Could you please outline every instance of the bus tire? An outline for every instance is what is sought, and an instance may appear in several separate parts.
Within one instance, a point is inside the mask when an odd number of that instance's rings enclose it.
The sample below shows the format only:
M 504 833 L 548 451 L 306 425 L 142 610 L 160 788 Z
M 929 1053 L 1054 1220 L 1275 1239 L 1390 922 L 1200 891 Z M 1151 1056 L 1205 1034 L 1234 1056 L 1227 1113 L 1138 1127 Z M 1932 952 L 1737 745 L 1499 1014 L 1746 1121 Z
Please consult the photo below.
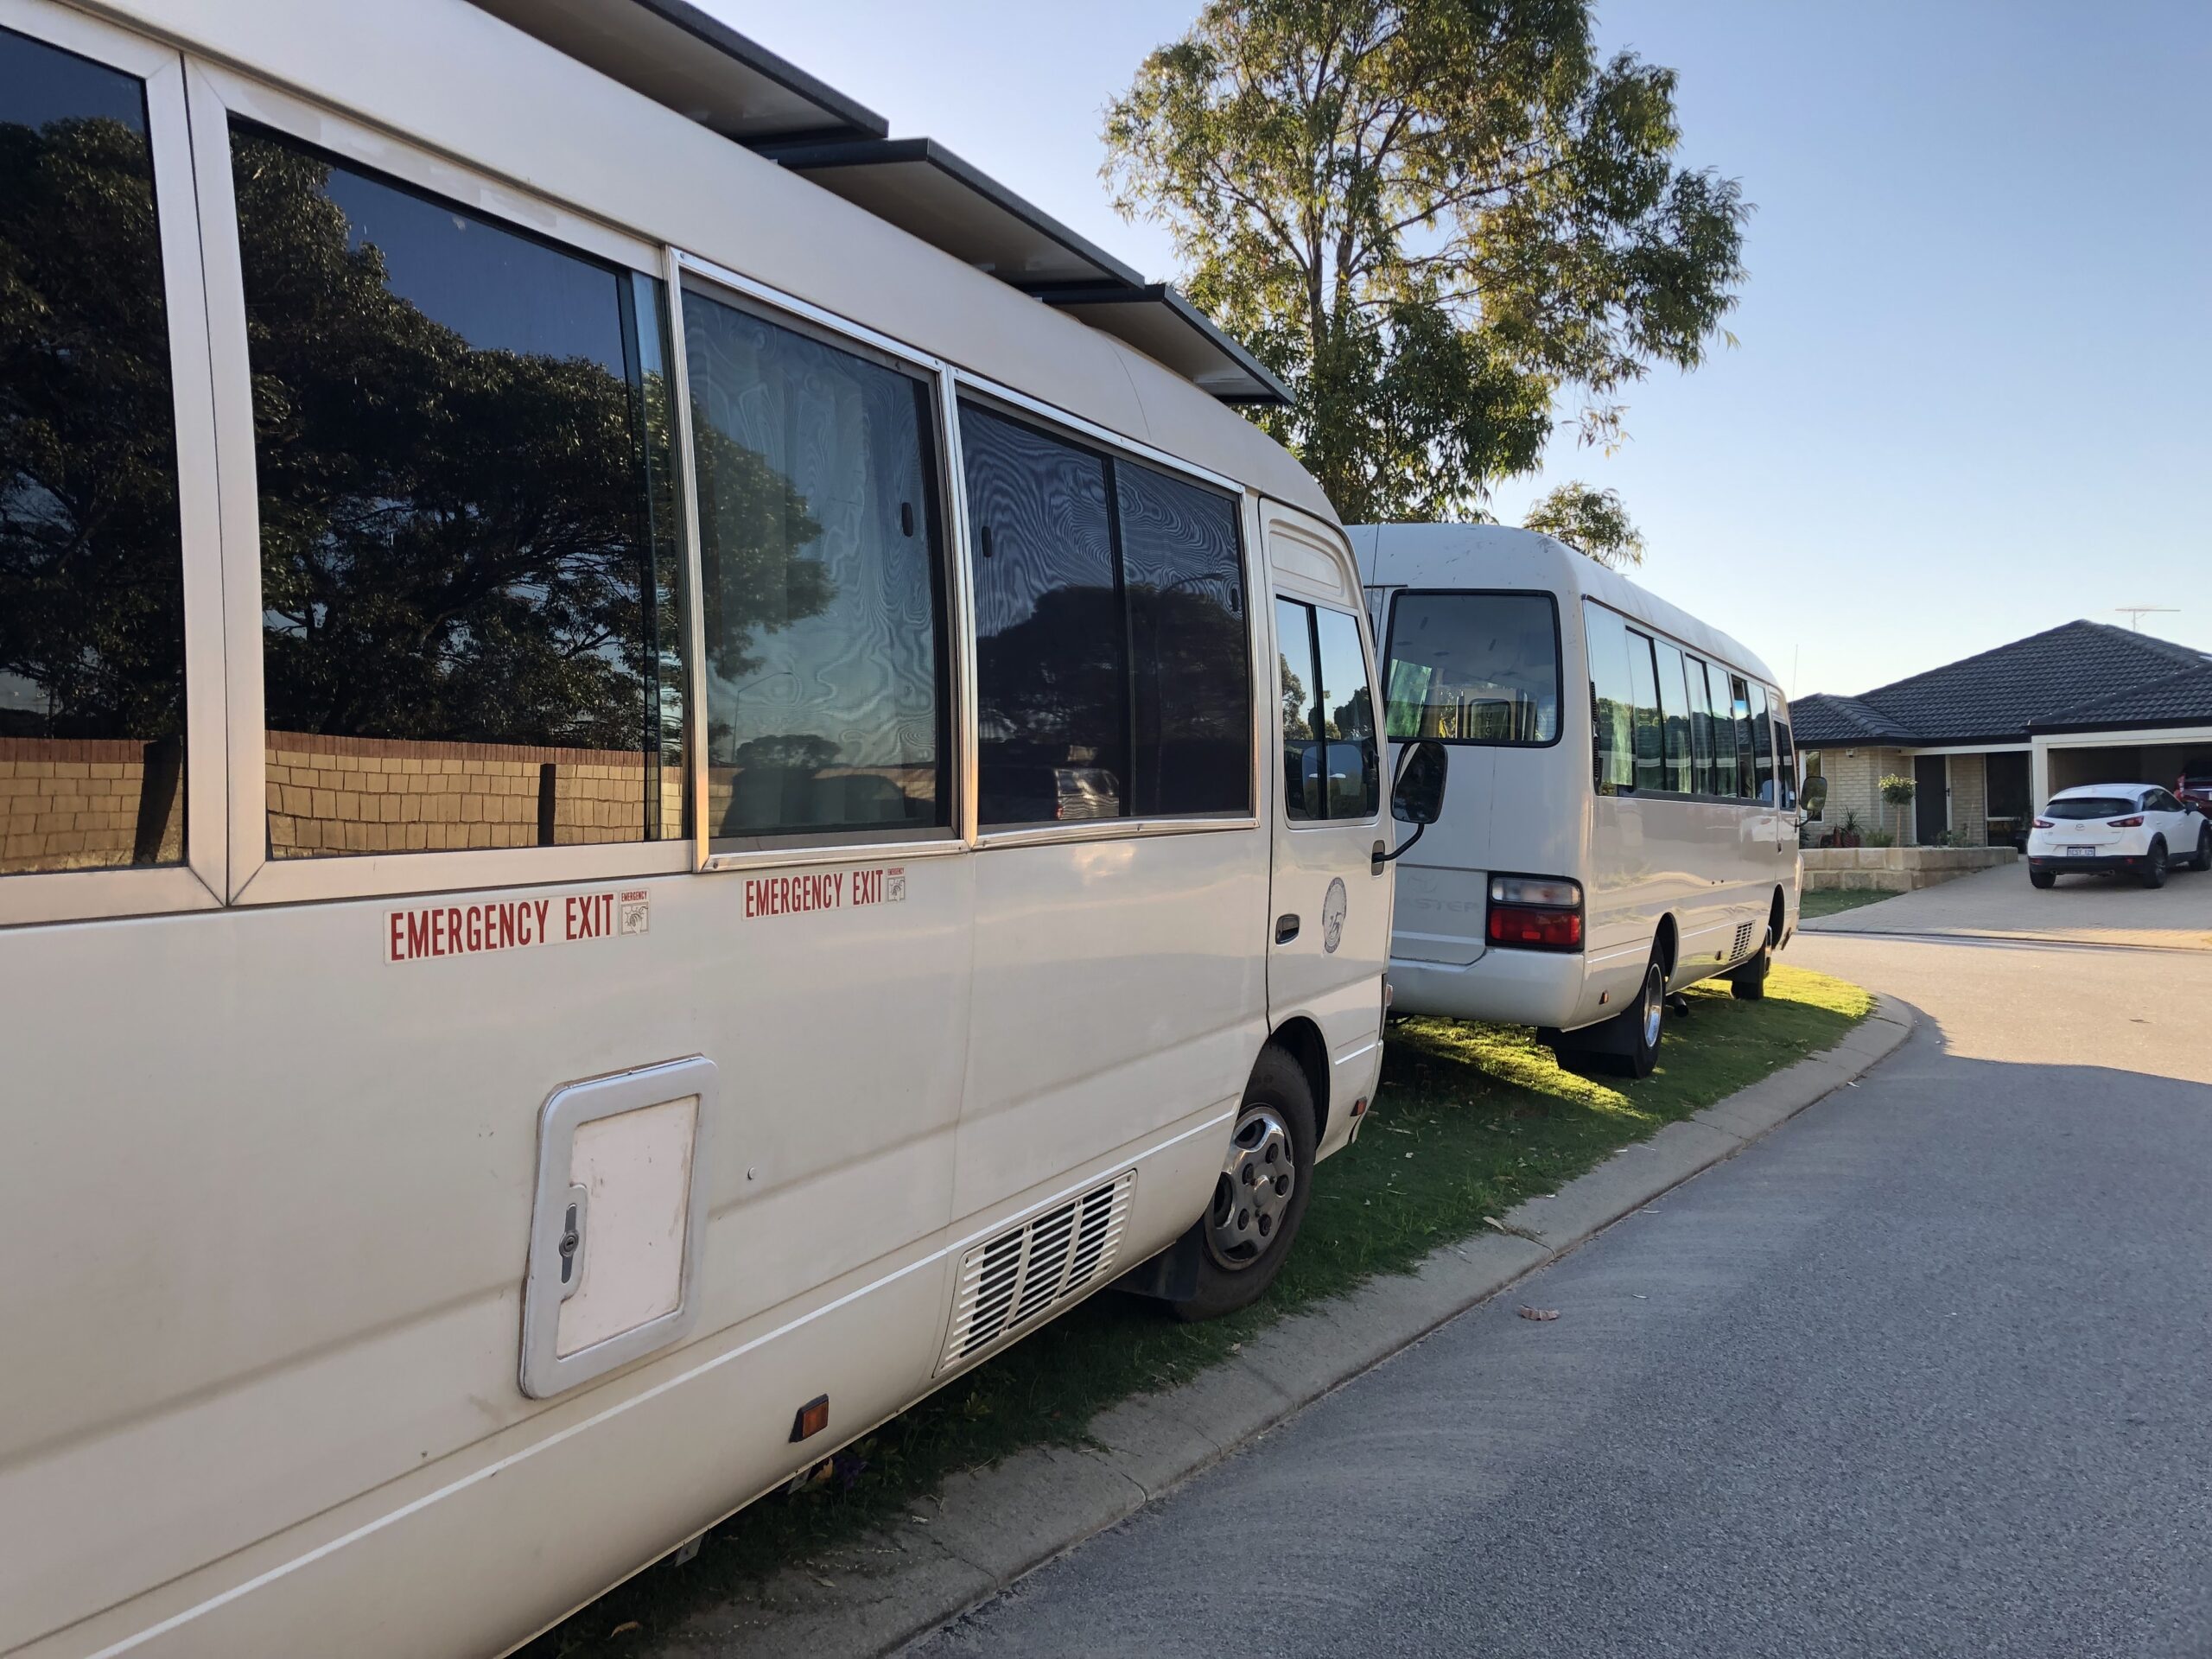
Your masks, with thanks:
M 1199 1240 L 1195 1291 L 1169 1304 L 1178 1318 L 1191 1322 L 1220 1317 L 1246 1306 L 1263 1294 L 1277 1275 L 1294 1243 L 1311 1192 L 1316 1144 L 1315 1116 L 1310 1085 L 1301 1066 L 1284 1050 L 1272 1046 L 1262 1052 L 1248 1084 L 1213 1194 L 1194 1228 Z
M 1767 981 L 1772 963 L 1773 937 L 1770 930 L 1757 953 L 1727 973 L 1732 995 L 1738 1000 L 1759 1001 L 1764 998 Z
M 1597 1025 L 1569 1033 L 1540 1030 L 1538 1040 L 1550 1043 L 1561 1066 L 1585 1075 L 1598 1071 L 1633 1078 L 1647 1077 L 1654 1071 L 1663 1039 L 1666 988 L 1665 967 L 1658 949 L 1655 946 L 1635 1002 L 1620 1014 Z

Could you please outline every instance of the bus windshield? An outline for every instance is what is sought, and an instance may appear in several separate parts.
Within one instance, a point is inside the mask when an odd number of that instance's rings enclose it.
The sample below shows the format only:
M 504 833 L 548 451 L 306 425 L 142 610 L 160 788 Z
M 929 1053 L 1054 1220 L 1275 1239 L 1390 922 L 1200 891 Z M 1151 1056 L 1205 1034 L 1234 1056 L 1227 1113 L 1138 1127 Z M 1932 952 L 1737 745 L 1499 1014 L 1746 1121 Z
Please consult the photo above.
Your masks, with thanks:
M 1559 652 L 1556 610 L 1552 596 L 1541 593 L 1407 592 L 1399 594 L 1392 613 L 1387 687 L 1387 734 L 1394 741 L 1422 738 L 1491 745 L 1546 745 L 1559 736 Z

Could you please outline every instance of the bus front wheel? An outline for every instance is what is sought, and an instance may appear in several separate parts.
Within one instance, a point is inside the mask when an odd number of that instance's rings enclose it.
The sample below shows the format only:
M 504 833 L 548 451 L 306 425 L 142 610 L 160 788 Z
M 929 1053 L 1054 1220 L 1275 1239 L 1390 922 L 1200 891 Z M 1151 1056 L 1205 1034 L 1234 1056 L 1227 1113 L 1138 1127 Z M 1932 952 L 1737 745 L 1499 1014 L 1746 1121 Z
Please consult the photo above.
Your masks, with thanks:
M 1195 1226 L 1199 1242 L 1195 1288 L 1190 1296 L 1170 1302 L 1175 1314 L 1187 1322 L 1216 1318 L 1244 1307 L 1262 1294 L 1278 1274 L 1295 1238 L 1310 1194 L 1316 1144 L 1315 1116 L 1310 1086 L 1303 1070 L 1288 1052 L 1273 1046 L 1262 1052 L 1246 1090 L 1208 1208 Z

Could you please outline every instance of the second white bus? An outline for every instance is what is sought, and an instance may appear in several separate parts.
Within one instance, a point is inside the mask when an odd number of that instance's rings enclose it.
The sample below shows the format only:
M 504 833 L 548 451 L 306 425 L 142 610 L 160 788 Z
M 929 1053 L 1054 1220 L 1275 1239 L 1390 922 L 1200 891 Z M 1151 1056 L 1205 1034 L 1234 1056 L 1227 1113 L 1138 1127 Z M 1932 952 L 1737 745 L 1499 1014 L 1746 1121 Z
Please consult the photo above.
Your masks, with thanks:
M 1726 973 L 1739 997 L 1761 996 L 1770 963 L 1796 926 L 1801 885 L 1795 761 L 1787 705 L 1766 665 L 1738 643 L 1561 543 L 1527 531 L 1488 525 L 1419 524 L 1353 528 L 1382 664 L 1389 740 L 1439 739 L 1454 753 L 1442 817 L 1402 861 L 1389 965 L 1396 1011 L 1529 1023 L 1567 1056 L 1596 1058 L 1636 1077 L 1649 1073 L 1660 1046 L 1667 996 L 1700 980 Z

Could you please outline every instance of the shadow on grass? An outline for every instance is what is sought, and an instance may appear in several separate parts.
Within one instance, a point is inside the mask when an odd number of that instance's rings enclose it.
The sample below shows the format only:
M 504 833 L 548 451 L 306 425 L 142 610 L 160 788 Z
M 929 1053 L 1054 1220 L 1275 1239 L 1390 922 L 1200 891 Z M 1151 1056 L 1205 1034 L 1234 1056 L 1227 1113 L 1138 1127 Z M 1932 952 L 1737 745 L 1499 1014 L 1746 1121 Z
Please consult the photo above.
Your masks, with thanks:
M 1408 1019 L 1393 1026 L 1380 1090 L 1358 1142 L 1321 1167 L 1293 1255 L 1268 1297 L 1244 1313 L 1200 1326 L 1179 1325 L 1154 1304 L 1111 1294 L 1095 1297 L 913 1408 L 838 1456 L 826 1478 L 797 1495 L 760 1501 L 713 1530 L 691 1564 L 653 1567 L 523 1650 L 526 1659 L 571 1659 L 640 1651 L 691 1614 L 730 1599 L 750 1599 L 769 1573 L 909 1513 L 929 1514 L 929 1496 L 949 1477 L 1036 1445 L 1083 1445 L 1090 1416 L 1128 1396 L 1184 1382 L 1288 1313 L 1349 1293 L 1373 1275 L 1411 1268 L 1433 1249 L 1466 1236 L 1526 1198 L 1552 1192 L 1620 1148 L 1840 1039 L 1872 1006 L 1866 991 L 1827 976 L 1777 966 L 1763 1002 L 1735 1001 L 1723 983 L 1692 989 L 1688 1019 L 1670 1018 L 1661 1065 L 1649 1079 L 1617 1084 L 1565 1071 L 1525 1027 Z

